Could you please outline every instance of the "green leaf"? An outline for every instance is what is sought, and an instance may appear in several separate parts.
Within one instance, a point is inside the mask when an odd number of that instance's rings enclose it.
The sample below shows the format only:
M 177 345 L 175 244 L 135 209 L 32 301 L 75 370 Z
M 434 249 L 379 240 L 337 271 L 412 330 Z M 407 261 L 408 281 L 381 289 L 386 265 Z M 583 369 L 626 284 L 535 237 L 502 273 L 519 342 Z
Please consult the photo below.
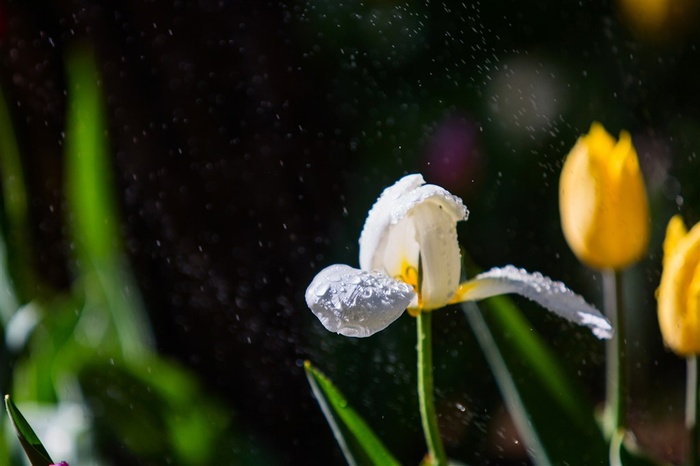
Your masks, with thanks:
M 88 258 L 103 260 L 113 257 L 116 247 L 119 243 L 117 232 L 116 208 L 112 195 L 112 187 L 111 172 L 108 155 L 108 144 L 101 91 L 99 87 L 100 77 L 95 64 L 92 51 L 88 48 L 75 48 L 67 57 L 67 64 L 69 88 L 66 140 L 66 158 L 67 196 L 70 203 L 73 233 L 81 260 Z
M 29 424 L 16 406 L 11 400 L 9 395 L 5 395 L 5 404 L 6 408 L 21 444 L 32 466 L 50 466 L 53 462 L 48 453 L 34 432 Z
M 119 217 L 113 194 L 113 185 L 104 108 L 99 75 L 92 51 L 88 48 L 75 48 L 68 54 L 67 63 L 69 89 L 66 146 L 66 187 L 71 229 L 86 299 L 86 312 L 97 309 L 97 314 L 107 309 L 113 323 L 121 350 L 126 358 L 137 360 L 150 352 L 153 341 L 135 281 L 127 266 L 119 230 Z
M 19 305 L 30 300 L 37 291 L 38 285 L 33 267 L 27 196 L 19 150 L 9 110 L 1 87 L 0 90 L 0 184 L 2 188 L 3 231 L 0 232 L 0 290 L 0 317 L 5 325 Z
M 308 381 L 323 413 L 326 418 L 341 449 L 346 459 L 351 466 L 359 464 L 386 465 L 400 465 L 397 461 L 380 441 L 361 417 L 350 407 L 342 394 L 338 391 L 327 377 L 306 361 L 304 366 Z
M 151 357 L 142 365 L 124 365 L 118 362 L 99 360 L 93 360 L 82 368 L 79 374 L 79 382 L 87 404 L 95 411 L 95 431 L 103 435 L 103 440 L 118 448 L 127 450 L 148 464 L 162 464 L 166 457 L 172 464 L 187 465 L 206 465 L 253 464 L 262 466 L 277 464 L 272 455 L 253 438 L 234 424 L 230 409 L 204 390 L 192 373 L 175 363 L 158 357 Z
M 195 451 L 188 452 L 192 457 L 183 456 L 192 464 L 205 463 L 207 459 L 197 455 L 206 454 L 211 445 L 207 430 L 203 432 L 191 422 L 190 414 L 196 415 L 198 411 L 192 411 L 193 391 L 193 382 L 178 371 L 154 359 L 146 368 L 125 366 L 118 363 L 113 365 L 106 362 L 94 361 L 82 368 L 79 374 L 80 385 L 90 406 L 96 404 L 103 413 L 96 419 L 98 428 L 108 430 L 112 438 L 117 438 L 124 447 L 143 458 L 155 458 L 167 456 L 182 459 L 182 455 L 173 441 L 170 431 L 171 427 L 186 426 L 190 432 L 190 442 Z M 226 420 L 215 413 L 206 413 L 212 415 L 209 425 L 224 429 Z M 209 410 L 204 403 L 197 403 L 203 413 Z M 178 419 L 176 423 L 171 423 L 169 417 L 176 414 Z M 111 396 L 103 397 L 108 391 Z
M 608 447 L 594 416 L 592 407 L 577 385 L 572 384 L 540 337 L 533 331 L 516 306 L 507 298 L 501 296 L 484 301 L 485 312 L 481 312 L 474 302 L 462 304 L 466 316 L 490 366 L 508 409 L 534 463 L 538 465 L 581 464 L 606 464 L 608 460 Z

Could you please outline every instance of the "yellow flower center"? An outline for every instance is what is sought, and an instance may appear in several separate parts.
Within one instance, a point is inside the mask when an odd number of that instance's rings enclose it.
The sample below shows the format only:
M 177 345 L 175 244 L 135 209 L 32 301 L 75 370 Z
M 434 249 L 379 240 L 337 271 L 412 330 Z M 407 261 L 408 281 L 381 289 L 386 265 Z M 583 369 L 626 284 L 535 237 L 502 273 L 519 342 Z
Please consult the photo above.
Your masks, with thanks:
M 478 284 L 474 282 L 467 281 L 460 284 L 455 292 L 455 293 L 448 303 L 448 304 L 452 304 L 459 303 L 465 301 L 468 293 L 475 288 Z
M 420 314 L 423 306 L 420 289 L 419 269 L 413 265 L 407 260 L 405 258 L 401 260 L 400 274 L 394 277 L 395 278 L 404 282 L 411 286 L 418 296 L 416 307 L 409 307 L 407 310 L 411 316 L 416 317 Z

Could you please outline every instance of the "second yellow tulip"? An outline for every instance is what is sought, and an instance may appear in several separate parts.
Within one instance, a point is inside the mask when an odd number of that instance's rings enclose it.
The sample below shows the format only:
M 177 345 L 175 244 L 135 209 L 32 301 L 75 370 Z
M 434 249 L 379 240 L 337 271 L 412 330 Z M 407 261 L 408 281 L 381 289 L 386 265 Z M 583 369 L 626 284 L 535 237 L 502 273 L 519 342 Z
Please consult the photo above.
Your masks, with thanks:
M 680 216 L 675 215 L 668 224 L 664 246 L 663 271 L 657 297 L 659 322 L 664 342 L 672 351 L 681 356 L 688 356 L 700 354 L 700 224 L 697 224 L 688 232 Z
M 586 264 L 597 269 L 612 269 L 619 270 L 637 261 L 645 254 L 649 239 L 650 224 L 648 203 L 644 181 L 629 133 L 622 131 L 618 142 L 598 123 L 593 123 L 588 134 L 580 137 L 565 161 L 560 180 L 560 208 L 562 228 L 568 244 L 579 259 Z

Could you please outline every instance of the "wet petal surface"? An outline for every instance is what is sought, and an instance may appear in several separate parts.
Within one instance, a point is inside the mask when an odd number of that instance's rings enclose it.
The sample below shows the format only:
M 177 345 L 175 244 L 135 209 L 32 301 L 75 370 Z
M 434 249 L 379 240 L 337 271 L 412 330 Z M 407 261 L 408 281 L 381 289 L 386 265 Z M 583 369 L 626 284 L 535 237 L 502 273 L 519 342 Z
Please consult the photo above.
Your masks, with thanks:
M 367 337 L 383 329 L 400 317 L 409 304 L 417 296 L 410 285 L 381 273 L 371 273 L 340 264 L 334 264 L 318 273 L 307 289 L 305 296 L 307 304 L 312 311 L 319 319 L 327 330 L 351 337 Z
M 612 338 L 613 332 L 611 324 L 596 308 L 589 304 L 580 296 L 568 289 L 563 283 L 555 281 L 538 273 L 531 273 L 510 265 L 502 268 L 494 268 L 484 273 L 477 275 L 474 279 L 460 285 L 458 295 L 454 301 L 475 301 L 498 295 L 510 293 L 518 294 L 533 300 L 552 312 L 577 324 L 589 327 L 598 338 L 607 339 Z

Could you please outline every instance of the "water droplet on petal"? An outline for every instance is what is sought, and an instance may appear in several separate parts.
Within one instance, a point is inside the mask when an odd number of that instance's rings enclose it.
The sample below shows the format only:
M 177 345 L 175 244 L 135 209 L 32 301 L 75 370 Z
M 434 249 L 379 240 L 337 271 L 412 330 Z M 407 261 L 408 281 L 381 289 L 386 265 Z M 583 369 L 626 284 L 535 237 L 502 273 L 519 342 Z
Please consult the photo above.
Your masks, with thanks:
M 322 270 L 314 279 L 308 288 L 305 296 L 308 306 L 328 330 L 352 337 L 364 337 L 369 336 L 383 329 L 399 317 L 416 295 L 411 286 L 381 273 L 370 273 L 344 265 L 336 264 Z

